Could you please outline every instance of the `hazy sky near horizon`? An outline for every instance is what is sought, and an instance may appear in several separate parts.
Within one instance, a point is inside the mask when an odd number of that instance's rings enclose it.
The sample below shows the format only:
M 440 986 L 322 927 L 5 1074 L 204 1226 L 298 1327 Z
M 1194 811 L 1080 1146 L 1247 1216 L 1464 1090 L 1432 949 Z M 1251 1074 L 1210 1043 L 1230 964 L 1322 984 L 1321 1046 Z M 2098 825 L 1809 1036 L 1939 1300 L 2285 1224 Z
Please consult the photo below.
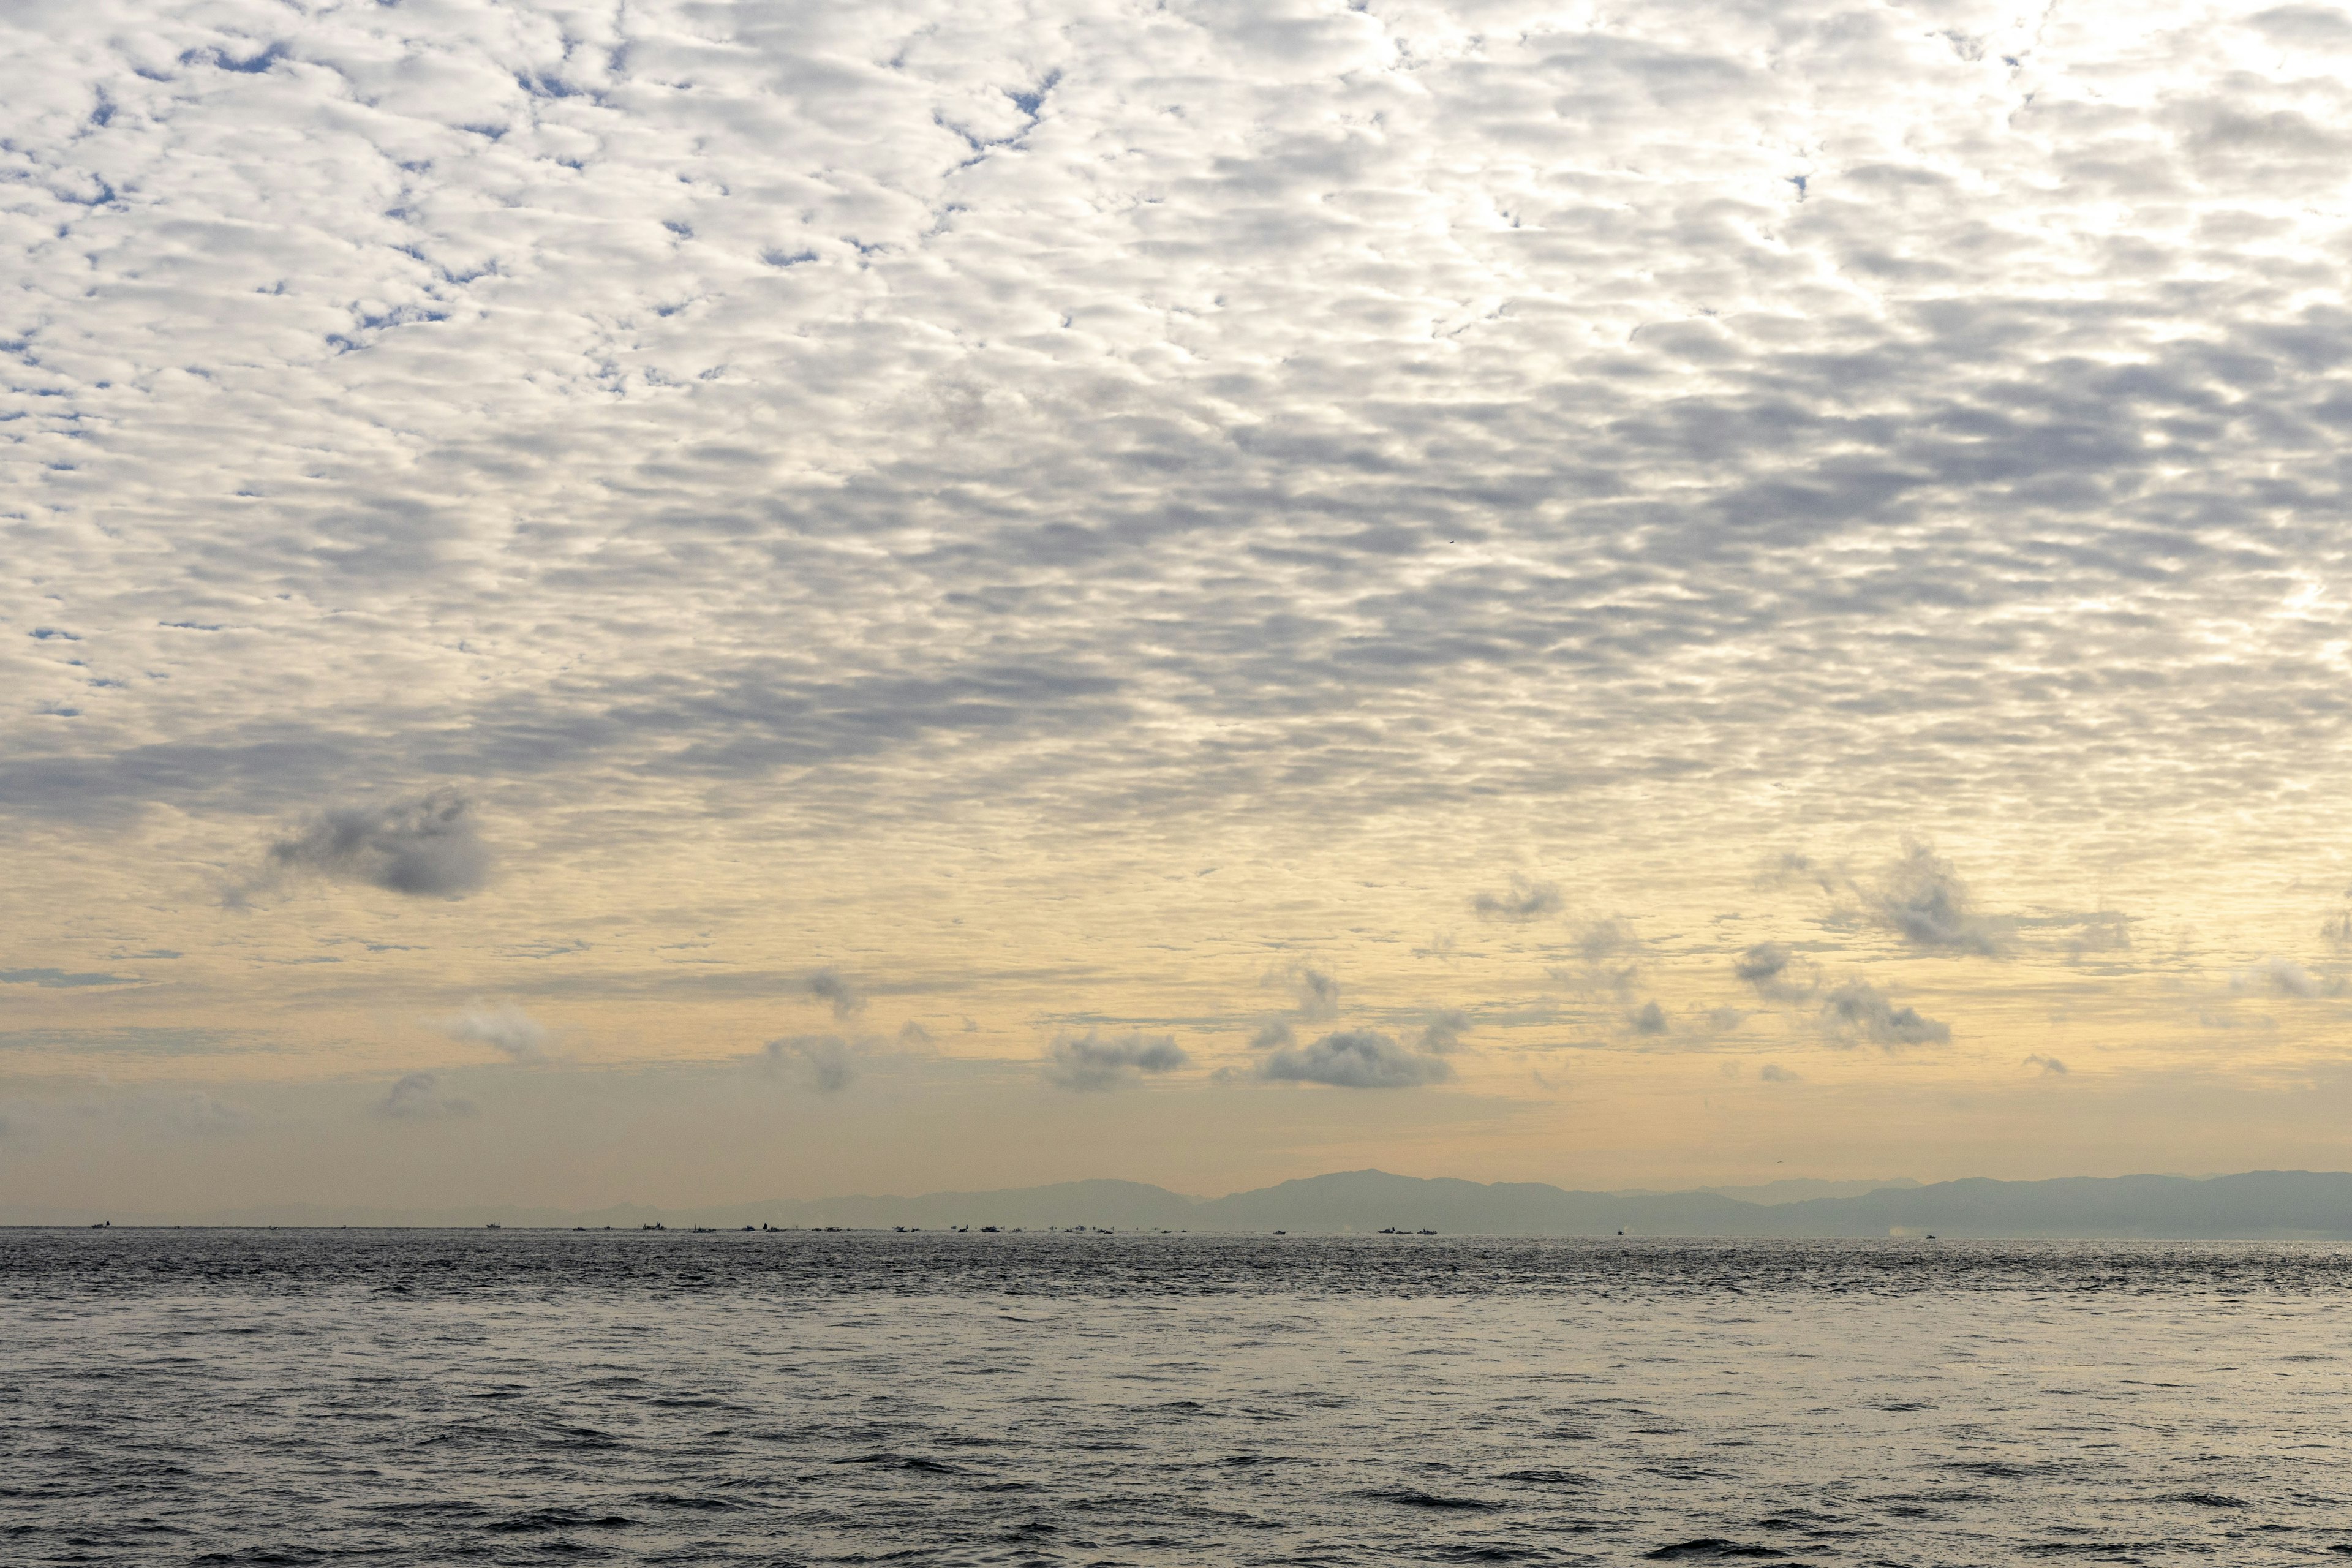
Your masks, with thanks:
M 0 25 L 5 496 L 0 496 L 0 1205 L 698 1201 L 1128 1176 L 1205 1194 L 1344 1166 L 1614 1186 L 1860 1176 L 2038 1175 L 2352 1164 L 2347 438 L 2352 432 L 2352 16 L 2330 5 L 1332 3 L 88 3 L 20 5 Z

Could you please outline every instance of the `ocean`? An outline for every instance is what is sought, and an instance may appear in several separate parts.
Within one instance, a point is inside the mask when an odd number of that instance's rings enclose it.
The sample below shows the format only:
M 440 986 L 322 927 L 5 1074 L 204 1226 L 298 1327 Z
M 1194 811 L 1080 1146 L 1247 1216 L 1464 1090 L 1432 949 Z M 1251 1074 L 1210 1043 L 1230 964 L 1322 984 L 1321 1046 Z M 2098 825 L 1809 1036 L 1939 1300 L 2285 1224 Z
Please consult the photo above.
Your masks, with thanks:
M 631 1563 L 1305 1564 L 1711 1562 L 1929 1565 L 2039 1562 L 2252 1564 L 2352 1561 L 2352 1248 L 2339 1244 L 1603 1241 L 1119 1235 L 114 1229 L 0 1231 L 0 1560 L 11 1564 Z

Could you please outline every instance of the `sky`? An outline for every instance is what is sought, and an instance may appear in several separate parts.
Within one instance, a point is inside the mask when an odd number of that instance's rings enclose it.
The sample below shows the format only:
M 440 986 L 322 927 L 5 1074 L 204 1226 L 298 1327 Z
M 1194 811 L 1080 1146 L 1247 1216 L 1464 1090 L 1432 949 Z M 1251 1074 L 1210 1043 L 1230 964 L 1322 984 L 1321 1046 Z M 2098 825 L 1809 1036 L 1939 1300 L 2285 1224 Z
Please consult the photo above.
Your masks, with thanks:
M 2352 1165 L 2347 437 L 2352 434 L 2352 16 L 2332 6 L 1347 0 L 529 4 L 81 0 L 15 7 L 0 38 L 0 1207 L 730 1201 L 1127 1177 L 1204 1194 L 1352 1167 L 1605 1188 L 1821 1178 L 2034 1176 Z

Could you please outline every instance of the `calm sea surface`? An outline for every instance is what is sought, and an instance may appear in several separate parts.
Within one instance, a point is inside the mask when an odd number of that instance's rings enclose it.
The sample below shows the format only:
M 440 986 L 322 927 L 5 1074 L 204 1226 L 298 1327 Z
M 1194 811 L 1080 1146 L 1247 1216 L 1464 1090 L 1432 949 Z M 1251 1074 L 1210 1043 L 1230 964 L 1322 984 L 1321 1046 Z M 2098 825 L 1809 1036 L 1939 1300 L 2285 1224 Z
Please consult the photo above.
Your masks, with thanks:
M 2032 1562 L 2263 1563 L 2352 1562 L 2352 1249 L 2339 1246 L 1497 1241 L 1109 1236 L 0 1230 L 0 1563 L 1267 1563 L 1760 1562 L 1925 1565 Z

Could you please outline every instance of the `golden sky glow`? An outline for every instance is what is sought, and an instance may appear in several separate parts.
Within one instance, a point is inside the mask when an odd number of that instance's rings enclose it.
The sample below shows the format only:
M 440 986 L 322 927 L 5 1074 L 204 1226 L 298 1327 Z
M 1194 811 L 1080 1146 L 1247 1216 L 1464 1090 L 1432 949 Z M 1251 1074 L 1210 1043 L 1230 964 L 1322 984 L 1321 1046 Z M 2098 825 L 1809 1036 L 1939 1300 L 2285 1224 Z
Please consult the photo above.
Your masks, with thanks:
M 2352 19 L 2335 8 L 1222 4 L 498 5 L 89 5 L 14 17 L 8 47 L 0 672 L 0 1206 L 722 1200 L 1129 1175 L 1202 1194 L 1352 1165 L 1591 1186 L 2343 1165 L 2352 905 L 2345 777 Z

